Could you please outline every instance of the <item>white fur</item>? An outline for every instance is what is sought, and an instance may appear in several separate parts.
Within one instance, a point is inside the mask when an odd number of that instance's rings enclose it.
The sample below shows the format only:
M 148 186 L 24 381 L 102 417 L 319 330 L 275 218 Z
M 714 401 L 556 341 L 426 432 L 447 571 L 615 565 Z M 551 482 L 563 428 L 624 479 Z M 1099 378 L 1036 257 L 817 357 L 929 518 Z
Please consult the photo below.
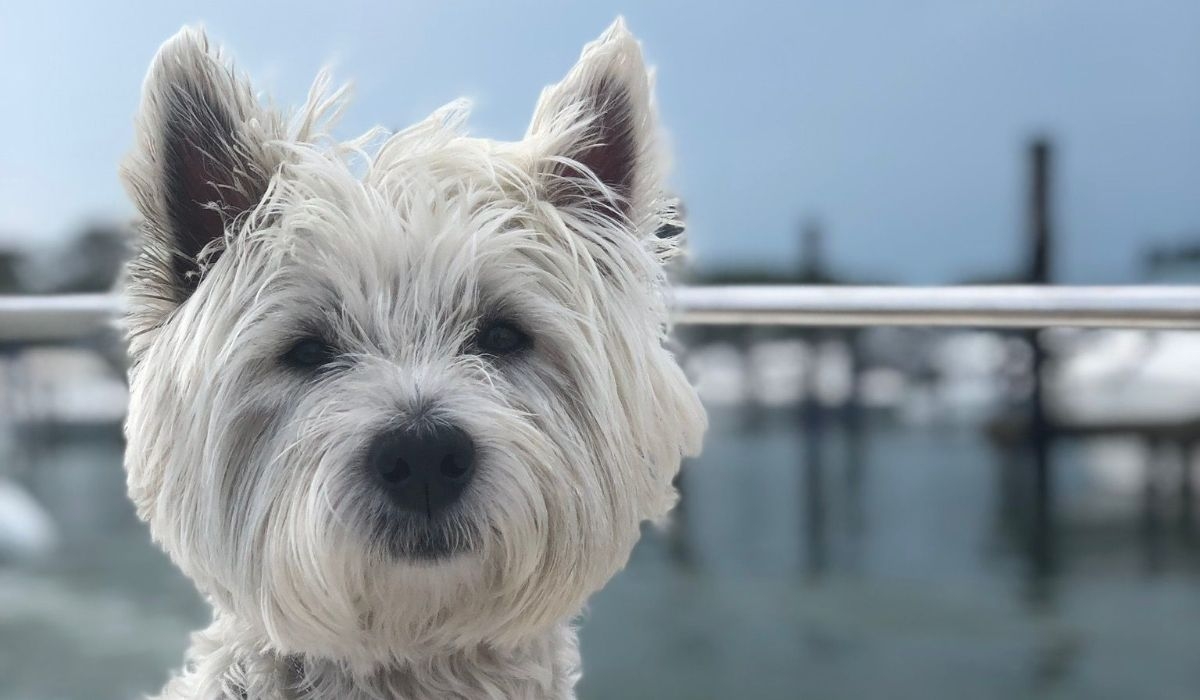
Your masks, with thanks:
M 663 265 L 679 242 L 654 235 L 673 215 L 663 195 L 664 163 L 647 74 L 638 45 L 619 20 L 583 54 L 564 82 L 544 92 L 525 140 L 511 144 L 463 136 L 464 108 L 452 105 L 406 131 L 335 144 L 323 124 L 342 107 L 341 94 L 326 99 L 320 81 L 308 104 L 289 118 L 255 100 L 250 89 L 198 32 L 187 28 L 163 46 L 147 81 L 136 148 L 125 166 L 126 181 L 146 220 L 142 247 L 128 274 L 131 400 L 126 461 L 130 495 L 156 539 L 213 604 L 214 623 L 195 637 L 184 668 L 160 698 L 571 698 L 579 669 L 572 621 L 588 597 L 623 566 L 645 520 L 664 517 L 676 498 L 671 483 L 683 455 L 698 452 L 705 421 L 698 399 L 664 344 L 667 322 Z M 469 551 L 432 562 L 396 557 L 373 533 L 389 507 L 359 476 L 365 446 L 380 430 L 427 405 L 465 428 L 479 448 L 480 472 L 451 518 Z M 196 255 L 178 249 L 179 225 L 171 216 L 170 120 L 204 129 L 192 112 L 211 99 L 229 119 L 228 133 L 205 134 L 215 184 L 233 193 L 220 207 L 225 229 Z M 596 88 L 620 91 L 622 137 L 632 138 L 625 189 L 606 182 L 588 166 L 589 148 L 605 148 Z M 517 319 L 535 340 L 529 353 L 501 361 L 464 350 L 482 319 L 499 312 Z M 304 378 L 277 364 L 289 343 L 313 326 L 332 336 L 341 354 L 333 371 Z M 171 260 L 190 270 L 185 284 Z

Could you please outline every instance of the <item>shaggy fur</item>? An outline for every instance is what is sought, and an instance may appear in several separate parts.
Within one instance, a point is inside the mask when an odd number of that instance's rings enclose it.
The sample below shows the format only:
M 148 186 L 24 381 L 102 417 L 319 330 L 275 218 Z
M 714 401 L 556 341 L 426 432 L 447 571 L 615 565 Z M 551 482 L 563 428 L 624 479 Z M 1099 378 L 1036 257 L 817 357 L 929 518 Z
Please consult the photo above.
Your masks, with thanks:
M 144 218 L 141 243 L 126 280 L 131 394 L 126 461 L 129 494 L 158 542 L 212 603 L 214 622 L 194 638 L 185 667 L 158 696 L 165 699 L 275 698 L 571 698 L 579 670 L 572 621 L 588 598 L 625 564 L 642 522 L 663 517 L 676 499 L 672 481 L 683 456 L 698 451 L 705 421 L 700 403 L 664 343 L 667 325 L 663 264 L 679 246 L 674 208 L 663 196 L 664 163 L 646 68 L 637 43 L 619 20 L 583 54 L 563 82 L 544 91 L 526 138 L 512 144 L 469 138 L 461 130 L 465 107 L 453 104 L 407 130 L 337 144 L 326 132 L 345 100 L 319 79 L 307 104 L 289 116 L 263 103 L 200 31 L 186 28 L 162 47 L 146 80 L 135 148 L 122 173 Z M 478 471 L 463 497 L 435 525 L 398 510 L 364 472 L 367 447 L 382 430 L 422 420 L 454 422 L 470 435 L 478 451 Z M 479 330 L 500 318 L 524 331 L 530 345 L 514 355 L 494 356 L 479 349 Z M 298 368 L 283 361 L 298 340 L 319 340 L 330 356 L 317 368 Z M 432 540 L 441 555 L 416 557 Z

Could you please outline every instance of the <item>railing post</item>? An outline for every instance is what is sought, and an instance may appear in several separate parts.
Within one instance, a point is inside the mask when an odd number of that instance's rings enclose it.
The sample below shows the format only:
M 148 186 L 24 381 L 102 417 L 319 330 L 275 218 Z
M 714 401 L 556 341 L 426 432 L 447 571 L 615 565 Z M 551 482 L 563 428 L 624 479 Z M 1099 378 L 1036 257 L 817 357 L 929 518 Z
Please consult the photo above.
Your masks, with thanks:
M 1030 398 L 1030 423 L 1029 436 L 1032 455 L 1033 481 L 1033 519 L 1030 545 L 1035 576 L 1043 582 L 1054 573 L 1055 556 L 1054 487 L 1051 460 L 1052 428 L 1046 414 L 1044 380 L 1045 351 L 1041 343 L 1040 330 L 1029 331 L 1028 338 L 1032 352 L 1031 367 L 1032 391 Z M 1029 242 L 1031 255 L 1029 263 L 1029 282 L 1038 285 L 1050 284 L 1052 264 L 1051 173 L 1052 150 L 1048 140 L 1039 137 L 1030 145 Z

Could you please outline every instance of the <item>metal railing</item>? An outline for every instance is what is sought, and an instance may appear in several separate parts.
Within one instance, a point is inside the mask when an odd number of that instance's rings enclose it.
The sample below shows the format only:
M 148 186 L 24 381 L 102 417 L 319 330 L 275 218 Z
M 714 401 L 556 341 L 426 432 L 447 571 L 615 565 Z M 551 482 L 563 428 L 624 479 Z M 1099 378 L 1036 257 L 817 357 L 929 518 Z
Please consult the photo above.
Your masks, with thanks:
M 933 326 L 999 328 L 1090 327 L 1184 329 L 1200 329 L 1200 286 L 1131 286 L 1113 287 L 1027 286 L 871 287 L 841 286 L 718 286 L 710 287 L 680 287 L 675 292 L 677 321 L 688 324 L 783 325 L 795 326 Z
M 672 291 L 676 321 L 681 324 L 766 325 L 827 327 L 832 326 L 921 326 L 1001 328 L 1088 327 L 1159 329 L 1200 329 L 1200 286 L 1130 286 L 1106 287 L 1033 286 L 882 287 L 780 285 L 776 286 L 681 286 Z M 119 311 L 119 298 L 104 294 L 45 296 L 0 296 L 0 341 L 66 341 L 93 334 L 112 322 Z

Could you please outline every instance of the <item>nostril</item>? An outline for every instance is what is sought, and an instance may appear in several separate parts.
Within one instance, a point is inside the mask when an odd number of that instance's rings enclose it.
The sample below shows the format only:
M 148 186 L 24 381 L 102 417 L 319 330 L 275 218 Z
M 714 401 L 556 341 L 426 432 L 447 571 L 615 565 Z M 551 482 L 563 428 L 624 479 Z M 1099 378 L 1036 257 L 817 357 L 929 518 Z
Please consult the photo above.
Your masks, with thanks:
M 462 479 L 467 476 L 470 469 L 470 465 L 466 460 L 457 458 L 455 454 L 447 454 L 442 460 L 439 468 L 441 475 L 452 481 L 457 481 Z
M 389 484 L 398 485 L 402 484 L 408 480 L 412 475 L 412 470 L 408 463 L 402 458 L 398 458 L 384 462 L 380 467 L 379 472 L 380 476 Z

